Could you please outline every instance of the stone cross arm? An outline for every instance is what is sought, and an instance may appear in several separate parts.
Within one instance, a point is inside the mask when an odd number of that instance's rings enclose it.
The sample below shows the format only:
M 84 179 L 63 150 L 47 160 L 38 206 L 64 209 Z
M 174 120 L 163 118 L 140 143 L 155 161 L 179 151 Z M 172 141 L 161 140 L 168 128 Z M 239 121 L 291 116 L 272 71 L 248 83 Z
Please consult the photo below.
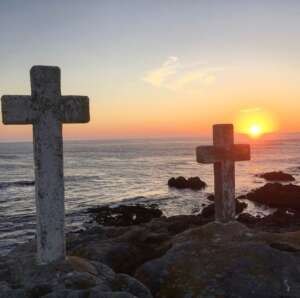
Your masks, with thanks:
M 86 96 L 62 96 L 60 86 L 60 70 L 58 67 L 48 66 L 33 66 L 30 72 L 31 80 L 31 96 L 9 95 L 5 95 L 1 97 L 2 105 L 3 124 L 33 124 L 37 122 L 46 114 L 51 113 L 54 119 L 55 119 L 62 123 L 84 123 L 89 122 L 90 118 L 89 113 L 89 98 Z
M 41 114 L 41 108 L 47 109 L 47 104 L 45 107 L 41 107 L 39 102 L 35 102 L 32 100 L 32 96 L 6 95 L 2 97 L 2 106 L 3 124 L 32 124 L 38 120 Z M 55 109 L 55 114 L 60 122 L 65 123 L 84 123 L 89 122 L 89 98 L 85 96 L 61 96 L 61 99 L 58 105 L 53 105 L 51 108 L 49 104 L 48 107 L 49 108 Z
M 200 163 L 205 163 L 207 164 L 219 162 L 226 160 L 237 161 L 243 161 L 250 160 L 250 146 L 247 144 L 233 144 L 229 149 L 223 148 L 225 147 L 209 146 L 200 146 L 196 148 L 196 154 L 197 162 Z

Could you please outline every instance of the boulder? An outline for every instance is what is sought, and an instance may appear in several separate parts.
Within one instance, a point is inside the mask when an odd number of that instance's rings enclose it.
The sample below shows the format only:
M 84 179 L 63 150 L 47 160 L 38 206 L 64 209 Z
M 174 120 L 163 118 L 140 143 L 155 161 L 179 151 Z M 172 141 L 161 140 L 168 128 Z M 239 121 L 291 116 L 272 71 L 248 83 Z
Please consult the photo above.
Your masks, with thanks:
M 112 287 L 112 288 L 116 288 L 117 290 L 121 290 L 125 292 L 131 293 L 137 297 L 142 298 L 151 298 L 152 296 L 150 291 L 141 283 L 131 276 L 126 274 L 120 274 L 122 273 L 118 274 L 117 275 L 113 282 Z
M 227 224 L 212 223 L 186 231 L 174 237 L 172 241 L 172 248 L 168 250 L 166 254 L 157 259 L 149 261 L 136 270 L 135 277 L 141 281 L 150 289 L 154 297 L 170 297 L 174 298 L 193 297 L 241 297 L 245 298 L 260 297 L 300 297 L 299 281 L 300 266 L 300 257 L 293 252 L 283 251 L 270 245 L 263 234 L 260 239 L 244 226 L 235 221 Z M 276 235 L 272 235 L 269 240 L 276 243 Z
M 152 298 L 150 292 L 143 284 L 132 277 L 127 277 L 116 273 L 110 268 L 104 264 L 75 256 L 69 256 L 66 260 L 45 265 L 40 265 L 36 263 L 35 252 L 28 250 L 29 246 L 23 246 L 23 250 L 19 250 L 11 253 L 6 257 L 6 265 L 10 274 L 6 281 L 0 281 L 0 297 L 24 297 L 28 298 L 45 297 L 51 298 L 70 297 L 104 297 L 110 298 L 117 297 L 135 297 L 138 292 L 142 298 Z
M 173 177 L 168 180 L 168 185 L 169 187 L 173 187 L 179 189 L 184 189 L 188 188 L 194 190 L 200 190 L 206 187 L 207 186 L 205 182 L 200 179 L 199 177 L 191 177 L 187 179 L 185 177 L 181 176 L 180 176 L 176 178 Z
M 285 208 L 300 209 L 300 186 L 294 185 L 293 184 L 283 185 L 279 183 L 268 183 L 261 187 L 252 191 L 246 195 L 238 198 L 241 199 L 246 199 L 267 205 L 271 207 L 280 208 Z
M 268 181 L 279 181 L 286 182 L 295 181 L 295 179 L 291 174 L 285 173 L 281 171 L 271 171 L 273 172 L 268 172 L 261 174 L 257 175 L 258 177 L 263 178 Z
M 189 188 L 193 190 L 200 190 L 206 187 L 207 186 L 205 182 L 203 181 L 198 177 L 190 177 L 189 179 L 188 177 L 187 183 Z
M 170 241 L 173 236 L 190 228 L 200 226 L 207 223 L 213 219 L 205 218 L 200 215 L 177 215 L 179 216 L 153 218 L 151 221 L 139 225 L 119 226 L 108 226 L 94 227 L 83 232 L 73 235 L 71 239 L 68 236 L 68 249 L 70 254 L 105 264 L 113 269 L 114 271 L 128 274 L 132 274 L 137 268 L 147 261 L 151 259 L 157 258 L 164 254 L 170 247 Z
M 118 230 L 121 228 L 120 233 L 116 233 L 111 227 L 107 232 L 109 236 L 107 239 L 98 238 L 95 234 L 94 239 L 90 239 L 86 241 L 83 240 L 74 245 L 70 252 L 74 255 L 88 259 L 105 264 L 110 267 L 115 271 L 129 274 L 133 273 L 138 266 L 150 259 L 161 256 L 169 247 L 168 242 L 170 239 L 170 234 L 164 229 L 159 230 L 161 227 L 156 231 L 144 226 L 129 226 L 125 228 L 121 227 L 114 227 Z M 111 231 L 113 235 L 109 235 Z
M 183 189 L 188 188 L 188 186 L 187 179 L 182 176 L 180 176 L 176 178 L 173 177 L 169 179 L 168 184 L 169 187 L 173 187 L 179 189 Z

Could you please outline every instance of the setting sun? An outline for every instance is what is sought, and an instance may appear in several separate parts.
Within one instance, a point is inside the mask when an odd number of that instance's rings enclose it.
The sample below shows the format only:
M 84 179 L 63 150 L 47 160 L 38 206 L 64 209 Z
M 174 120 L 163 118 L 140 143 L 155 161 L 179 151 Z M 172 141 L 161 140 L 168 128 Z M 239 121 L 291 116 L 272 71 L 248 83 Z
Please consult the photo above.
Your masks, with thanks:
M 259 137 L 262 133 L 262 129 L 260 125 L 256 124 L 254 124 L 250 126 L 249 131 L 249 135 L 254 138 L 255 138 Z
M 253 138 L 258 138 L 265 134 L 271 133 L 276 131 L 277 129 L 276 121 L 273 115 L 269 112 L 261 108 L 258 107 L 254 108 L 241 110 L 237 117 L 235 122 L 238 132 L 245 134 Z

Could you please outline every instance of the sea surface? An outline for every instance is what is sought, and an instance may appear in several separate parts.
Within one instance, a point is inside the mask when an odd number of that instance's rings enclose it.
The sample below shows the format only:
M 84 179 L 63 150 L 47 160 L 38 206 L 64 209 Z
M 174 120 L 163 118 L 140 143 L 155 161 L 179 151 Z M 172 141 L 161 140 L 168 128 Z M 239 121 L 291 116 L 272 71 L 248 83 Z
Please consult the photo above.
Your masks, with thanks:
M 166 215 L 190 214 L 199 212 L 209 201 L 205 198 L 213 192 L 213 165 L 197 164 L 195 160 L 195 149 L 198 145 L 209 144 L 211 140 L 199 139 L 174 139 L 162 140 L 151 140 L 77 141 L 65 141 L 64 146 L 65 195 L 67 232 L 83 228 L 83 222 L 87 220 L 86 209 L 97 205 L 112 204 L 157 203 Z M 5 254 L 15 246 L 35 236 L 35 225 L 34 176 L 32 143 L 0 143 L 0 254 Z M 261 186 L 266 182 L 262 179 L 255 176 L 260 173 L 273 170 L 282 170 L 295 175 L 297 185 L 300 181 L 300 138 L 263 141 L 251 144 L 252 155 L 251 161 L 236 163 L 236 195 L 244 194 L 253 189 Z M 186 177 L 199 176 L 209 185 L 204 191 L 178 190 L 168 188 L 167 182 L 170 177 L 181 175 Z M 257 206 L 250 202 L 247 212 L 263 215 L 273 211 L 263 206 Z

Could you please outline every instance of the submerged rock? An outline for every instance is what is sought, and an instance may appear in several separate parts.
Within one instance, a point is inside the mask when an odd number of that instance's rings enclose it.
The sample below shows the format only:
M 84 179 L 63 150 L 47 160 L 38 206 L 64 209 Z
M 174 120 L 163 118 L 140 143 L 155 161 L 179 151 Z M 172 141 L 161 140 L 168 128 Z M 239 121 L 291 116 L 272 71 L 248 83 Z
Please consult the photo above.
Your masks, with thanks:
M 281 171 L 272 171 L 274 172 L 269 172 L 257 175 L 258 177 L 263 178 L 266 180 L 271 181 L 280 181 L 284 182 L 295 181 L 295 179 L 291 174 L 285 173 Z
M 205 182 L 203 181 L 198 177 L 191 177 L 187 179 L 182 176 L 180 176 L 176 178 L 173 177 L 168 180 L 168 185 L 169 187 L 173 187 L 179 189 L 184 189 L 188 188 L 194 190 L 200 190 L 206 187 L 207 186 Z
M 246 199 L 267 205 L 271 207 L 280 208 L 285 208 L 300 209 L 300 186 L 294 185 L 293 184 L 283 185 L 279 183 L 267 183 L 262 187 L 254 190 L 244 196 L 239 197 L 239 199 Z
M 102 206 L 88 209 L 88 213 L 93 214 L 93 218 L 98 224 L 106 226 L 124 226 L 135 225 L 143 223 L 148 222 L 152 219 L 161 217 L 163 214 L 161 210 L 159 210 L 157 205 L 153 204 L 151 205 L 120 205 L 115 207 L 107 206 Z

